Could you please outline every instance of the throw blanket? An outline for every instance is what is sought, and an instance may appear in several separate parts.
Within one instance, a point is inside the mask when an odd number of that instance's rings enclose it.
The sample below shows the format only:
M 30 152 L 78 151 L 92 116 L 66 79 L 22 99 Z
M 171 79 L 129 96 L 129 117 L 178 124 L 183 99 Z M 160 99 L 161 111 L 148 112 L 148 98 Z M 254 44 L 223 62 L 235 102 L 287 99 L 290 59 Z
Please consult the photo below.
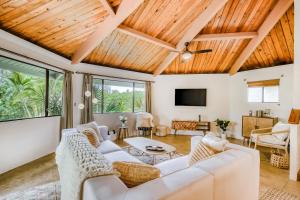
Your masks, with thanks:
M 104 175 L 108 175 L 115 174 L 111 166 L 102 154 L 98 153 L 95 148 L 91 146 L 87 139 L 83 134 L 79 133 L 73 134 L 65 133 L 56 151 L 56 160 L 60 177 L 61 189 L 61 200 L 80 200 L 82 197 L 82 186 L 84 181 L 88 178 Z

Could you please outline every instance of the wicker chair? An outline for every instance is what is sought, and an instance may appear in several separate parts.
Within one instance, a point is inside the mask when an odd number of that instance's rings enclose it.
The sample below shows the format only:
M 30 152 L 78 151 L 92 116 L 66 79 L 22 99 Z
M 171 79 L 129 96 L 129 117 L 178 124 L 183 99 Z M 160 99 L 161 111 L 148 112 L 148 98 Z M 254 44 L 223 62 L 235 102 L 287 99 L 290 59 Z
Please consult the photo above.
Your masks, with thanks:
M 277 131 L 272 131 L 272 128 L 262 128 L 264 129 L 260 129 L 252 130 L 250 137 L 249 146 L 250 148 L 251 146 L 251 142 L 253 142 L 255 143 L 254 148 L 256 149 L 257 146 L 261 146 L 266 147 L 277 149 L 277 151 L 282 150 L 284 150 L 287 155 L 288 153 L 288 147 L 290 139 L 289 132 L 289 130 Z M 281 135 L 283 134 L 287 134 L 287 136 L 285 140 L 281 140 L 276 137 L 275 135 Z

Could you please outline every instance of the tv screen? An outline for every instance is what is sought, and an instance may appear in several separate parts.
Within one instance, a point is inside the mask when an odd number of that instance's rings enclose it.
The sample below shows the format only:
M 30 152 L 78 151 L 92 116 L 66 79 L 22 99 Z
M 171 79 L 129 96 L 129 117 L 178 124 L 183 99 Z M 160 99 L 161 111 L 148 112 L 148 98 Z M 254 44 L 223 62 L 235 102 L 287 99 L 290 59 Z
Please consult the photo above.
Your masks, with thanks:
M 205 89 L 175 89 L 175 106 L 206 106 L 206 96 L 207 90 Z

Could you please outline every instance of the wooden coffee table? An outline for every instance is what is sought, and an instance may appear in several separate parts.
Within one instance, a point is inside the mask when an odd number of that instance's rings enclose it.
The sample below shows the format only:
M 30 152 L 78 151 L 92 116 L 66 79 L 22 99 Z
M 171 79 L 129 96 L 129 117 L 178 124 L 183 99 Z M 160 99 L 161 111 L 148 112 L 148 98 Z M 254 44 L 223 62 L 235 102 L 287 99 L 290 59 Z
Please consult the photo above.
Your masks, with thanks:
M 131 147 L 135 148 L 143 152 L 144 153 L 153 157 L 153 164 L 157 163 L 156 162 L 156 156 L 160 155 L 167 154 L 170 156 L 170 160 L 172 158 L 172 154 L 176 152 L 176 148 L 175 147 L 164 143 L 156 140 L 150 139 L 143 137 L 135 137 L 131 138 L 124 139 L 124 140 L 128 145 L 129 143 L 129 152 Z M 163 147 L 165 151 L 150 151 L 146 149 L 146 146 L 159 146 Z

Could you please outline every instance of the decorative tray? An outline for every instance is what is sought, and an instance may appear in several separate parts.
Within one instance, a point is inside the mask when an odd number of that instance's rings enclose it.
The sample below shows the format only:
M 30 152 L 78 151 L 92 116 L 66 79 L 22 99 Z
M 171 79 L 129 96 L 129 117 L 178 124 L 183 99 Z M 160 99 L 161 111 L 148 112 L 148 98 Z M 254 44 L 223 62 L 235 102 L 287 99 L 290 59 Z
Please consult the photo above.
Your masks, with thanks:
M 156 151 L 161 152 L 166 150 L 162 147 L 160 146 L 159 146 L 146 146 L 146 150 L 152 151 Z

